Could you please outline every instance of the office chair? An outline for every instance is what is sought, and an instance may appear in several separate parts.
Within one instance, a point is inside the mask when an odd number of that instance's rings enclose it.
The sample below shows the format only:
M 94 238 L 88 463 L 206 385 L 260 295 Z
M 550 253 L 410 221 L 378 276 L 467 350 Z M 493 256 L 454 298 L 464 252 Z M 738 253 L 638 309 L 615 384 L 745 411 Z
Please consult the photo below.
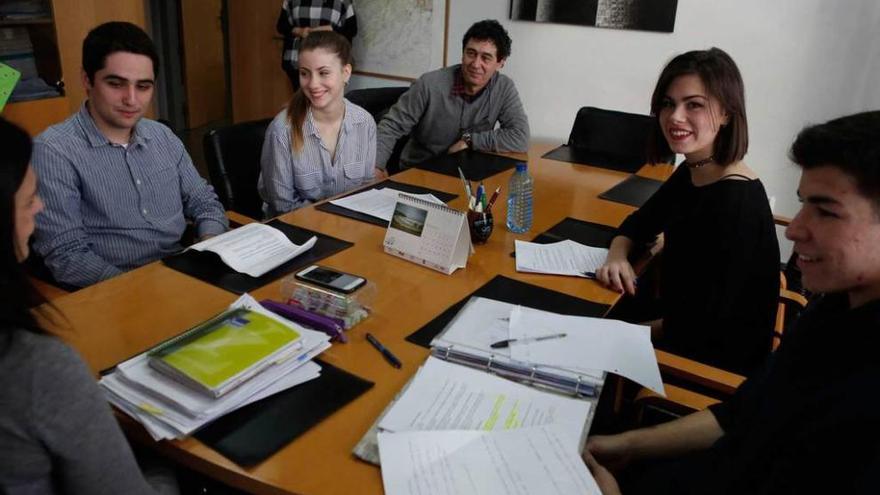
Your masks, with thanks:
M 685 382 L 685 385 L 664 384 L 666 398 L 644 388 L 635 395 L 634 403 L 637 413 L 637 423 L 642 423 L 647 409 L 674 418 L 704 409 L 713 404 L 721 402 L 721 398 L 731 396 L 744 380 L 744 376 L 672 354 L 661 350 L 655 350 L 661 373 L 679 382 Z M 788 290 L 784 274 L 780 272 L 780 292 L 771 350 L 775 351 L 786 328 L 786 314 L 799 314 L 806 306 L 808 301 L 802 294 Z
M 384 116 L 397 101 L 401 95 L 409 89 L 408 87 L 382 87 L 380 88 L 368 88 L 351 90 L 344 96 L 350 101 L 368 111 L 373 117 L 377 125 Z M 409 138 L 408 134 L 399 138 L 395 145 L 391 155 L 386 164 L 386 168 L 389 175 L 399 172 L 400 168 L 399 162 L 401 153 Z
M 635 171 L 647 162 L 646 149 L 650 137 L 656 125 L 655 119 L 651 116 L 583 106 L 577 113 L 567 145 L 571 153 L 580 157 L 580 161 L 625 171 Z M 663 157 L 662 162 L 671 163 L 674 159 L 674 153 Z
M 263 202 L 257 189 L 257 184 L 260 173 L 260 156 L 265 133 L 271 119 L 243 122 L 223 128 L 210 131 L 205 135 L 203 142 L 206 163 L 211 180 L 221 202 L 227 210 L 232 210 L 250 217 L 258 219 L 263 217 L 262 206 Z

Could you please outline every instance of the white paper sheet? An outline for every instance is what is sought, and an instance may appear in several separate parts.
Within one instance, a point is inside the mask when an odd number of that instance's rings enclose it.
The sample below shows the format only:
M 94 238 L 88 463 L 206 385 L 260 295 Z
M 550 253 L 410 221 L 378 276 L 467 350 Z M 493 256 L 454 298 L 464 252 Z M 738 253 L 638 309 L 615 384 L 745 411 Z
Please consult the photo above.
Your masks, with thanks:
M 218 254 L 227 265 L 238 272 L 247 274 L 253 277 L 259 277 L 273 269 L 313 247 L 317 239 L 313 236 L 302 245 L 297 245 L 291 242 L 284 233 L 270 226 L 258 223 L 251 223 L 195 244 L 187 248 L 199 251 L 210 251 Z
M 430 430 L 501 430 L 556 423 L 566 425 L 568 433 L 577 441 L 580 437 L 590 409 L 588 402 L 526 386 L 477 370 L 430 357 L 416 375 L 406 391 L 391 408 L 379 424 L 380 428 L 391 431 Z
M 563 430 L 554 425 L 501 432 L 485 432 L 463 431 L 385 433 L 378 436 L 385 495 L 449 495 L 453 494 L 510 495 L 601 494 L 599 489 L 577 451 L 577 439 L 573 439 Z
M 354 194 L 341 198 L 329 201 L 329 203 L 342 207 L 379 218 L 390 222 L 392 218 L 396 202 L 401 191 L 388 187 L 381 189 L 369 189 L 360 193 Z M 431 194 L 418 194 L 404 193 L 410 196 L 422 199 L 431 202 L 439 204 L 444 204 L 443 202 Z
M 597 368 L 626 377 L 660 394 L 665 395 L 655 353 L 650 340 L 650 327 L 630 324 L 621 321 L 563 315 L 518 306 L 510 313 L 510 338 L 527 338 L 566 332 L 565 338 L 540 341 L 510 346 L 511 356 L 515 359 L 539 363 L 553 363 L 559 366 L 576 368 L 582 366 Z
M 518 240 L 515 240 L 516 270 L 522 272 L 568 275 L 593 278 L 596 270 L 604 264 L 608 254 L 608 249 L 588 246 L 569 240 L 548 244 L 540 244 Z

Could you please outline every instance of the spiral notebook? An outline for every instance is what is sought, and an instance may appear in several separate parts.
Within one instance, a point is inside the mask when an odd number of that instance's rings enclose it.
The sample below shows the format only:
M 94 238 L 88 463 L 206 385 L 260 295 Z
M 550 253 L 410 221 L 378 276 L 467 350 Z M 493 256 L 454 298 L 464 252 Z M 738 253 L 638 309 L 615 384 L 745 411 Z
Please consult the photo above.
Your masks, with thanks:
M 449 274 L 459 268 L 465 268 L 471 248 L 470 237 L 465 213 L 452 209 L 445 205 L 430 202 L 401 193 L 386 232 L 383 244 L 385 252 L 444 273 Z

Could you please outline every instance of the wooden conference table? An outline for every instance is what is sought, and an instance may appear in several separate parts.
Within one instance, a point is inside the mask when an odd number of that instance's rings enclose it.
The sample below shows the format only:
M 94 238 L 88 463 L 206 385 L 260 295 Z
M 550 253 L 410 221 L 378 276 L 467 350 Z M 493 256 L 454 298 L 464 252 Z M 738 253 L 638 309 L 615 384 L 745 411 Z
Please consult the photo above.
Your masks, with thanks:
M 161 453 L 224 483 L 254 493 L 382 493 L 381 470 L 352 457 L 351 450 L 391 400 L 429 355 L 428 350 L 405 341 L 405 337 L 498 274 L 603 304 L 614 304 L 619 295 L 601 287 L 594 281 L 580 278 L 517 273 L 511 255 L 515 239 L 529 240 L 568 216 L 616 227 L 634 208 L 598 199 L 599 194 L 628 177 L 625 173 L 543 159 L 539 157 L 554 146 L 535 143 L 528 152 L 529 170 L 535 180 L 533 228 L 526 234 L 514 235 L 505 228 L 506 205 L 503 196 L 495 205 L 495 229 L 487 244 L 477 246 L 466 267 L 449 276 L 383 253 L 384 228 L 304 207 L 281 217 L 282 221 L 354 242 L 354 246 L 323 260 L 323 264 L 366 277 L 379 289 L 371 317 L 349 331 L 350 343 L 334 345 L 320 356 L 323 360 L 375 383 L 373 388 L 283 448 L 261 464 L 249 469 L 241 468 L 193 438 L 154 445 Z M 168 268 L 159 261 L 107 281 L 54 300 L 54 304 L 62 311 L 70 325 L 61 324 L 60 335 L 78 349 L 94 372 L 105 369 L 224 310 L 238 296 Z M 460 210 L 467 209 L 460 179 L 413 168 L 394 176 L 394 180 L 459 194 L 450 206 Z M 392 368 L 364 338 L 369 331 L 401 358 L 403 369 Z M 280 280 L 251 293 L 257 298 L 281 299 Z M 671 172 L 671 167 L 644 166 L 638 175 L 664 180 Z M 504 195 L 512 170 L 485 180 L 489 192 L 501 184 Z M 123 418 L 127 431 L 137 439 L 152 442 L 143 430 L 132 421 Z

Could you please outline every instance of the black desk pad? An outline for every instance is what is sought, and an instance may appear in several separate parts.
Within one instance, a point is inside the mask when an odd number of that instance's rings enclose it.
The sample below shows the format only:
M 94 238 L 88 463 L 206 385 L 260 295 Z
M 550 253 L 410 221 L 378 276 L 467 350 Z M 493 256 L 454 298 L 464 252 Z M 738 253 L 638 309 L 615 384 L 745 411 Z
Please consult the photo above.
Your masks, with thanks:
M 634 157 L 614 156 L 610 154 L 593 151 L 584 148 L 580 148 L 567 145 L 563 145 L 544 154 L 542 158 L 577 164 L 587 165 L 595 167 L 630 173 L 635 173 L 646 163 L 643 157 Z
M 531 242 L 542 244 L 547 244 L 565 240 L 571 240 L 589 246 L 603 248 L 608 248 L 610 244 L 617 232 L 617 227 L 610 226 L 567 217 L 543 233 L 535 237 Z
M 228 266 L 214 253 L 189 250 L 165 258 L 163 262 L 171 268 L 213 285 L 237 294 L 241 294 L 252 291 L 269 283 L 302 267 L 308 266 L 322 259 L 352 246 L 353 243 L 291 225 L 276 219 L 266 224 L 281 230 L 294 244 L 302 244 L 314 235 L 318 238 L 315 244 L 311 249 L 261 276 L 256 278 L 246 274 L 237 272 Z
M 452 154 L 440 155 L 413 166 L 414 167 L 456 177 L 460 177 L 458 170 L 460 167 L 466 178 L 473 181 L 481 181 L 488 177 L 513 168 L 522 160 L 491 154 L 478 152 L 468 149 Z
M 320 377 L 278 393 L 225 415 L 196 432 L 193 436 L 234 462 L 244 467 L 256 465 L 272 455 L 306 431 L 371 388 L 373 383 L 319 360 L 315 360 L 322 368 Z
M 457 195 L 419 186 L 402 183 L 387 179 L 379 183 L 357 190 L 345 195 L 344 197 L 363 192 L 369 189 L 383 189 L 387 187 L 407 193 L 418 194 L 431 194 L 446 203 L 457 197 Z M 315 209 L 322 211 L 339 215 L 384 227 L 387 227 L 388 222 L 383 219 L 362 213 L 326 202 L 316 205 Z
M 415 332 L 406 337 L 406 341 L 425 347 L 430 347 L 430 343 L 452 320 L 471 297 L 483 297 L 513 304 L 518 304 L 545 311 L 578 316 L 601 317 L 608 311 L 609 306 L 592 302 L 562 293 L 498 275 L 487 283 L 446 310 Z
M 636 175 L 632 175 L 622 182 L 618 184 L 599 195 L 600 198 L 637 207 L 641 207 L 658 189 L 662 186 L 663 182 L 657 180 L 641 177 Z

